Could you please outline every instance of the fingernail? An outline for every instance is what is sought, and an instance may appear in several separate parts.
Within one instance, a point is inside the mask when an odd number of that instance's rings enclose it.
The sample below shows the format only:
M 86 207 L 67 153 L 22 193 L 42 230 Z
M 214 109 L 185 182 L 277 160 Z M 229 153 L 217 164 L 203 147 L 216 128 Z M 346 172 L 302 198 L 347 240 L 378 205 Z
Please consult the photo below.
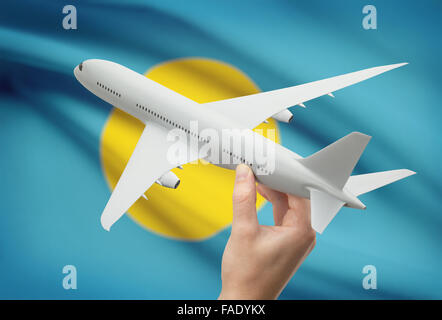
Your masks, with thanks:
M 239 164 L 236 170 L 236 181 L 241 181 L 246 179 L 248 175 L 250 170 L 246 165 L 242 164 Z

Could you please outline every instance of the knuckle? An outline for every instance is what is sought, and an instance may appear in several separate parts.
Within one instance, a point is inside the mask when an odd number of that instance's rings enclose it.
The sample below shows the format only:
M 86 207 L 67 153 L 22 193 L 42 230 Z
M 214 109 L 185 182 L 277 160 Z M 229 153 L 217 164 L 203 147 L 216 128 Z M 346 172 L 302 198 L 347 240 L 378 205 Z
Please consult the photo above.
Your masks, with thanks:
M 256 230 L 247 224 L 243 223 L 239 224 L 237 224 L 233 226 L 232 230 L 232 234 L 235 238 L 250 239 L 254 237 L 256 233 Z
M 232 198 L 233 202 L 237 204 L 240 204 L 248 201 L 252 194 L 253 193 L 249 190 L 241 188 L 241 189 L 238 190 L 238 189 L 234 191 Z
M 308 199 L 300 198 L 290 198 L 289 203 L 291 208 L 296 211 L 305 212 L 309 210 L 310 208 L 310 204 Z

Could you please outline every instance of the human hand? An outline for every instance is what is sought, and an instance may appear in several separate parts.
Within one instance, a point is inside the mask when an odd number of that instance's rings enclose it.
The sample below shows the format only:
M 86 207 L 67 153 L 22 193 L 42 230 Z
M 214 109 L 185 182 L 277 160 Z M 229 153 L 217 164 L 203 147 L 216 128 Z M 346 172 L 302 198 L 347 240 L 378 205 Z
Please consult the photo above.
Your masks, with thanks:
M 241 164 L 236 168 L 236 177 L 233 195 L 233 218 L 231 235 L 225 248 L 222 261 L 222 289 L 219 299 L 276 299 L 291 278 L 315 245 L 316 235 L 311 226 L 310 215 L 310 200 L 278 192 L 260 184 L 256 187 L 254 174 L 248 166 Z M 274 226 L 263 226 L 258 223 L 256 208 L 256 189 L 265 198 L 273 204 Z

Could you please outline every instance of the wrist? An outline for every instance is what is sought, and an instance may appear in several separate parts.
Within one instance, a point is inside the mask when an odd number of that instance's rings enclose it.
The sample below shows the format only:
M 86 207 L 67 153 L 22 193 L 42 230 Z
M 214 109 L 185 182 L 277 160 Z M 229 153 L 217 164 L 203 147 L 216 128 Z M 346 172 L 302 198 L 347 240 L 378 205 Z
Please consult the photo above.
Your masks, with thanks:
M 218 300 L 275 300 L 280 295 L 278 294 L 271 294 L 268 292 L 266 293 L 262 291 L 258 290 L 242 290 L 238 288 L 231 289 L 231 290 L 223 288 L 220 293 Z

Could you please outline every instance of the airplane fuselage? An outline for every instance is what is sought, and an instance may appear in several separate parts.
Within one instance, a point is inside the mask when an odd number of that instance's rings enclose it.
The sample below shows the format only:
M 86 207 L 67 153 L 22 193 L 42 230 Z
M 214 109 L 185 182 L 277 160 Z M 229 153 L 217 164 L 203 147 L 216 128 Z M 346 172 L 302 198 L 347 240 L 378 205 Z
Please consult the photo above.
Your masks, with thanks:
M 192 100 L 144 76 L 116 63 L 102 60 L 87 60 L 75 68 L 74 72 L 76 77 L 84 87 L 103 100 L 136 118 L 148 125 L 153 122 L 169 130 L 180 129 L 190 138 L 197 139 L 200 148 L 209 141 L 200 133 L 207 129 L 216 133 L 219 137 L 223 137 L 223 130 L 228 130 L 239 139 L 244 147 L 249 138 L 271 145 L 274 151 L 272 155 L 274 161 L 271 168 L 256 163 L 256 156 L 266 158 L 269 154 L 259 154 L 260 150 L 254 150 L 252 158 L 242 147 L 239 151 L 230 144 L 219 143 L 218 158 L 206 158 L 206 160 L 218 166 L 228 169 L 234 169 L 238 163 L 244 163 L 249 165 L 255 174 L 257 181 L 279 191 L 300 196 L 306 198 L 310 198 L 310 188 L 323 191 L 344 202 L 347 206 L 362 209 L 366 207 L 346 189 L 338 189 L 301 164 L 298 160 L 302 157 L 278 144 L 249 129 L 245 129 L 241 124 L 241 119 L 231 119 Z M 197 130 L 192 126 L 192 122 L 197 123 Z M 235 131 L 238 127 L 243 129 Z M 230 160 L 225 162 L 226 157 Z

